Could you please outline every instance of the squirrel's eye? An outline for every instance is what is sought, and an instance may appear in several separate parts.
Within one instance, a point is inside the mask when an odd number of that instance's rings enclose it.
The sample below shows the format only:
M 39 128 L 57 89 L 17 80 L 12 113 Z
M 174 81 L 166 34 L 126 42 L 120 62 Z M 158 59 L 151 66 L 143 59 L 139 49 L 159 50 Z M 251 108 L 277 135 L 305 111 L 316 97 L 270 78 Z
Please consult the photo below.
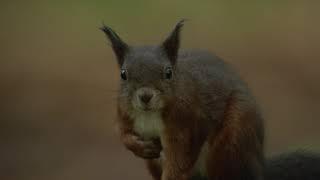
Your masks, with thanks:
M 120 75 L 122 80 L 127 80 L 127 71 L 125 70 L 121 70 L 121 74 Z
M 172 77 L 172 71 L 171 67 L 167 67 L 165 70 L 165 78 L 167 79 L 171 79 Z

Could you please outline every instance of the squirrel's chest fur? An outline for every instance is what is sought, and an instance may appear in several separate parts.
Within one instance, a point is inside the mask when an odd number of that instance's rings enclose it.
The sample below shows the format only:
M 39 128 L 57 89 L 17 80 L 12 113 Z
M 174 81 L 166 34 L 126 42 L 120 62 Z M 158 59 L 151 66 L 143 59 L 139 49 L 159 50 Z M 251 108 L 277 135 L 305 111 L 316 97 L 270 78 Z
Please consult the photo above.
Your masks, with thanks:
M 149 138 L 156 137 L 161 137 L 162 132 L 164 127 L 162 118 L 161 113 L 156 111 L 154 112 L 145 112 L 137 111 L 130 114 L 134 121 L 134 130 L 143 137 L 147 139 Z

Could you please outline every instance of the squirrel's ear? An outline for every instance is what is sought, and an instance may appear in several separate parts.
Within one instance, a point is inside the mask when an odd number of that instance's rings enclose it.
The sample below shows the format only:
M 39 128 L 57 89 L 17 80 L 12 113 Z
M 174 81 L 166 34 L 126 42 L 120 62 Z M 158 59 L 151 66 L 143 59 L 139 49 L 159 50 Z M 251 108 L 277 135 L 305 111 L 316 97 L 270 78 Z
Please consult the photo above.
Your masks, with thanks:
M 104 26 L 100 28 L 107 36 L 109 39 L 112 45 L 112 47 L 117 58 L 118 62 L 120 66 L 123 64 L 126 53 L 128 53 L 129 47 L 126 43 L 122 41 L 120 37 L 109 27 L 105 25 L 102 25 Z
M 168 57 L 173 64 L 176 62 L 177 57 L 180 44 L 180 33 L 181 29 L 184 24 L 185 20 L 182 20 L 178 22 L 173 30 L 164 42 L 163 41 L 162 47 Z

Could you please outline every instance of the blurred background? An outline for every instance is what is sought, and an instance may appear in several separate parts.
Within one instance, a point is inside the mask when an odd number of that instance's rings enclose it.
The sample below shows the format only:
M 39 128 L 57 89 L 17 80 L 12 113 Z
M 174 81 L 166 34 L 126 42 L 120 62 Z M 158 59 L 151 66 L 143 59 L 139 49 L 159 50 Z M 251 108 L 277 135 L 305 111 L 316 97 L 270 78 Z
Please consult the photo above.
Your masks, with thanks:
M 77 180 L 150 179 L 141 160 L 126 151 L 120 142 L 114 127 L 117 84 L 119 73 L 116 61 L 108 41 L 99 29 L 103 21 L 117 31 L 124 40 L 131 44 L 153 44 L 162 41 L 177 21 L 183 18 L 189 19 L 184 26 L 182 37 L 182 48 L 211 50 L 237 68 L 239 72 L 248 83 L 261 104 L 265 114 L 267 139 L 266 150 L 268 156 L 282 152 L 303 149 L 320 152 L 320 108 L 320 56 L 319 45 L 320 41 L 319 2 L 310 0 L 301 1 L 289 0 L 232 1 L 212 0 L 193 1 L 181 0 L 117 0 L 65 1 L 31 0 L 27 1 L 17 0 L 2 0 L 0 6 L 0 179 L 7 180 Z

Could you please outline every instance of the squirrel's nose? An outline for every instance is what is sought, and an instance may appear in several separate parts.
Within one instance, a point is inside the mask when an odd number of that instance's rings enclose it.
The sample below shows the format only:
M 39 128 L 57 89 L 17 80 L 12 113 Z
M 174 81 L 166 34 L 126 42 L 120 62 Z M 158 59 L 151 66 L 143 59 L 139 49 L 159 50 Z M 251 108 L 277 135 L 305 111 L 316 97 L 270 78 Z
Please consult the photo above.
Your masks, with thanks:
M 153 94 L 146 93 L 146 94 L 139 95 L 140 100 L 144 103 L 147 104 L 148 104 L 148 103 L 151 99 L 153 96 Z

